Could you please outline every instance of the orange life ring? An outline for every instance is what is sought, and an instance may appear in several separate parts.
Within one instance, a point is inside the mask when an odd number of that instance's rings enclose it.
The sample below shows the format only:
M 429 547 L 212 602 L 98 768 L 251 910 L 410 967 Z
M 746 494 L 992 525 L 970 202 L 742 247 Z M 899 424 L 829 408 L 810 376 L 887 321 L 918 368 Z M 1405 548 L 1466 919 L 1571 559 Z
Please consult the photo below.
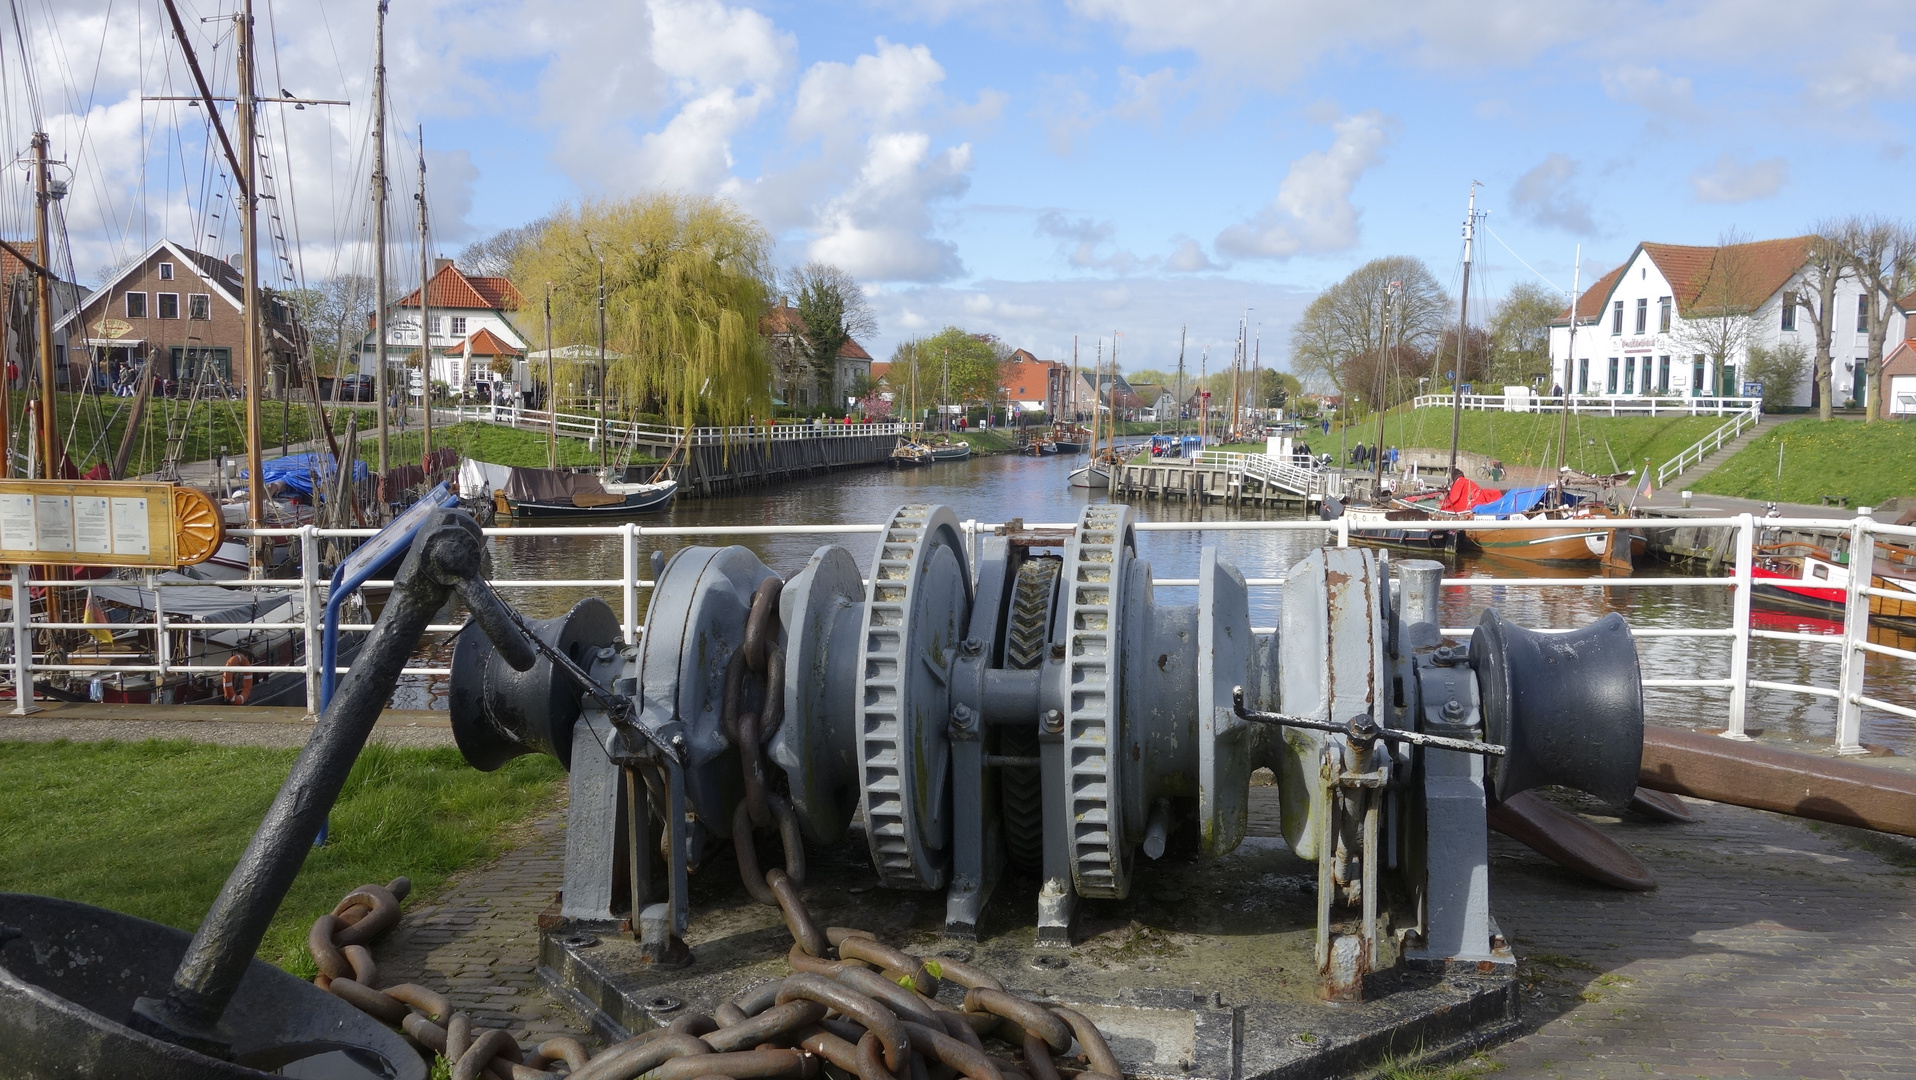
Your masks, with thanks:
M 244 705 L 249 700 L 255 679 L 253 673 L 230 670 L 222 674 L 221 685 L 224 698 L 229 704 Z M 251 667 L 252 661 L 244 653 L 234 653 L 226 662 L 225 666 L 230 669 Z

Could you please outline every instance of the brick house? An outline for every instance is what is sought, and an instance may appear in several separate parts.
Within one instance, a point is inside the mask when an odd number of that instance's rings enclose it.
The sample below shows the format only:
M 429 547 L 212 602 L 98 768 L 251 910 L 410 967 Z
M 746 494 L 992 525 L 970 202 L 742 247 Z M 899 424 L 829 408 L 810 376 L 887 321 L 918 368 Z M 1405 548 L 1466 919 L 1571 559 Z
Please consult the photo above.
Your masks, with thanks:
M 1000 371 L 1001 383 L 1013 403 L 1022 411 L 1028 413 L 1041 413 L 1053 418 L 1061 416 L 1067 409 L 1070 386 L 1070 368 L 1064 362 L 1039 360 L 1035 355 L 1021 348 L 1015 351 L 1003 364 Z
M 873 377 L 873 358 L 856 340 L 848 338 L 838 351 L 828 387 L 816 373 L 804 373 L 802 360 L 790 360 L 784 366 L 795 372 L 790 375 L 778 371 L 775 394 L 789 404 L 802 409 L 826 404 L 836 410 L 842 406 L 854 381 L 861 377 Z M 774 353 L 793 358 L 799 357 L 799 339 L 802 332 L 802 321 L 796 308 L 782 302 L 765 313 L 761 321 L 761 333 L 770 343 Z
M 142 363 L 154 361 L 156 380 L 165 380 L 159 392 L 188 393 L 196 380 L 219 381 L 236 388 L 243 374 L 244 338 L 241 272 L 227 262 L 162 239 L 82 300 L 56 327 L 56 331 L 71 328 L 64 367 L 69 387 L 80 387 L 89 377 L 100 391 L 130 383 Z M 299 360 L 309 337 L 292 305 L 270 289 L 261 288 L 264 382 L 268 388 L 301 386 Z

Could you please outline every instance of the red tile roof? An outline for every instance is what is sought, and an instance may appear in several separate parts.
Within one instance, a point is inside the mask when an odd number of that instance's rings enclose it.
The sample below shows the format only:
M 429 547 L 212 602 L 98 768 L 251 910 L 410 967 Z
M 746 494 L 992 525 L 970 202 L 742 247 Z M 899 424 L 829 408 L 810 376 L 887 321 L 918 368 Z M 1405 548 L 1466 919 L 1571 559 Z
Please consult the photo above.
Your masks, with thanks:
M 476 356 L 522 356 L 521 351 L 495 334 L 488 328 L 481 328 L 453 350 Z
M 1599 318 L 1610 293 L 1621 276 L 1626 266 L 1619 266 L 1601 277 L 1582 293 L 1578 300 L 1577 311 L 1580 324 Z M 1566 307 L 1553 322 L 1567 326 L 1570 312 Z
M 514 310 L 522 304 L 523 297 L 507 278 L 466 275 L 448 261 L 431 278 L 428 295 L 432 307 L 442 309 Z M 399 300 L 396 307 L 419 307 L 419 290 L 415 289 Z
M 1687 316 L 1692 307 L 1700 302 L 1754 310 L 1785 285 L 1806 263 L 1813 236 L 1800 236 L 1720 247 L 1699 247 L 1646 243 L 1642 246 L 1671 284 L 1679 311 Z M 1719 296 L 1712 287 L 1713 275 L 1718 275 L 1729 294 Z
M 0 248 L 0 287 L 10 283 L 15 276 L 26 271 L 26 266 L 10 251 Z M 36 241 L 23 240 L 14 243 L 13 246 L 38 262 L 39 258 Z

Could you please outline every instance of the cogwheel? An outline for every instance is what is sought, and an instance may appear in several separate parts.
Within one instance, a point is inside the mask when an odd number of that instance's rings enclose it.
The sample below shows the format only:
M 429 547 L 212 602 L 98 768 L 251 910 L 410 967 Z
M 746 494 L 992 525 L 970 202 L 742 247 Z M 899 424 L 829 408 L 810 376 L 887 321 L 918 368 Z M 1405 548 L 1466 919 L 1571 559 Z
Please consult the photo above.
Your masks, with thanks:
M 1063 561 L 1055 557 L 1033 557 L 1022 563 L 1015 579 L 1006 628 L 1005 667 L 1020 670 L 1036 669 L 1042 662 L 1049 639 L 1058 577 Z M 1018 767 L 1003 769 L 1000 781 L 1002 816 L 1008 860 L 1020 870 L 1035 871 L 1041 867 L 1043 854 L 1043 811 L 1041 774 L 1038 768 Z M 1008 756 L 1035 757 L 1040 752 L 1035 716 L 1031 725 L 1005 727 L 1001 730 L 1000 752 Z

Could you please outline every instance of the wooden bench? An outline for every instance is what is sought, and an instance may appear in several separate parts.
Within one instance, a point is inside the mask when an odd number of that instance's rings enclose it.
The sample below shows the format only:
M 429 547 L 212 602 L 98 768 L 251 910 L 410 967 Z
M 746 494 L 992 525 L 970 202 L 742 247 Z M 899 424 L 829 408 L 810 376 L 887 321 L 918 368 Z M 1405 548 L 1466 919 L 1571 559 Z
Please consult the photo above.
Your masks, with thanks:
M 1829 495 L 1825 494 L 1820 496 L 1821 504 L 1826 507 L 1834 505 L 1840 506 L 1844 508 L 1848 508 L 1850 504 L 1850 497 L 1846 495 Z

